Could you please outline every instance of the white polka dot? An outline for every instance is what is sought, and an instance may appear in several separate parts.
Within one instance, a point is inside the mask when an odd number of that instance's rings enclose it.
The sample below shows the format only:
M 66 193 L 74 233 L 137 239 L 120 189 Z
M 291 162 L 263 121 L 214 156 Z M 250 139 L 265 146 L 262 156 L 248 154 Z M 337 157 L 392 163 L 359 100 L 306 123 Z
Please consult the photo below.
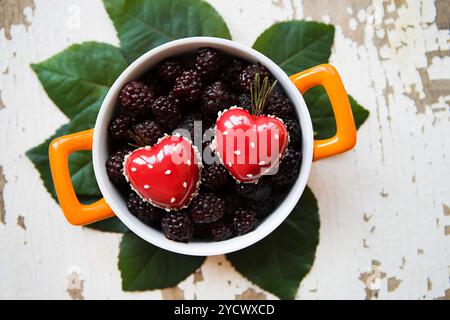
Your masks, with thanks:
M 246 175 L 248 178 L 252 178 L 254 176 L 252 174 L 248 174 Z
M 232 167 L 232 163 L 230 162 L 228 162 L 228 166 L 231 167 Z
M 227 136 L 228 135 L 228 131 L 225 130 L 223 133 L 223 136 Z
M 137 170 L 137 168 L 133 167 L 131 169 L 132 172 L 136 172 Z
M 183 182 L 183 187 L 186 188 L 187 188 L 187 182 Z
M 149 169 L 153 169 L 153 165 L 151 164 L 147 164 L 147 166 Z
M 148 185 L 144 185 L 144 189 L 149 189 L 151 187 Z
M 166 170 L 165 173 L 166 175 L 170 175 L 171 174 L 171 170 Z
M 276 141 L 277 140 L 279 139 L 279 136 L 276 132 L 274 136 Z
M 170 201 L 172 203 L 174 203 L 176 200 L 175 196 L 174 198 L 173 196 Z
M 237 150 L 233 152 L 235 153 L 233 154 L 239 155 L 242 153 L 238 150 Z
M 261 166 L 265 165 L 265 161 L 261 161 L 257 164 Z
M 143 148 L 147 151 L 150 150 L 151 147 L 149 146 L 145 146 L 145 148 Z
M 255 148 L 255 143 L 254 142 L 250 142 L 250 146 L 251 148 Z
M 189 167 L 191 165 L 191 161 L 190 160 L 186 160 L 188 161 L 186 162 Z

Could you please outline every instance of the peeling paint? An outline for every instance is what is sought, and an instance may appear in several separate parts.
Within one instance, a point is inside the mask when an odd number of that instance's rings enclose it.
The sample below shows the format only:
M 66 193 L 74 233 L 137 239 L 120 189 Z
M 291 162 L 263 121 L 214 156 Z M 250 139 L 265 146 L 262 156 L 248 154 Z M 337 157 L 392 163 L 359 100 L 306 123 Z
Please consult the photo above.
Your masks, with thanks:
M 1 94 L 1 90 L 0 93 L 0 110 L 5 108 L 6 107 L 2 99 Z
M 80 276 L 79 268 L 75 268 L 78 270 L 73 270 L 69 273 L 68 278 L 68 286 L 66 290 L 66 291 L 73 300 L 84 300 L 83 292 L 84 288 L 84 282 L 86 281 L 81 279 Z
M 450 235 L 450 225 L 446 225 L 448 226 L 445 226 L 444 231 L 445 236 L 446 236 Z
M 378 260 L 372 260 L 372 264 L 370 270 L 366 272 L 360 274 L 358 279 L 365 284 L 366 300 L 372 300 L 378 298 L 379 291 L 381 287 L 381 280 L 386 277 L 386 273 L 385 273 L 380 270 L 381 264 Z
M 364 212 L 363 217 L 364 222 L 367 222 L 365 223 L 369 222 L 370 218 L 371 220 L 372 215 L 369 216 L 368 214 Z
M 367 239 L 363 239 L 362 242 L 363 240 L 363 247 L 366 248 L 370 248 L 367 244 Z
M 380 192 L 381 197 L 383 197 L 384 198 L 389 196 L 389 193 L 385 193 L 384 190 Z
M 399 286 L 402 281 L 403 280 L 398 279 L 395 277 L 391 277 L 387 279 L 388 287 L 388 292 L 392 292 L 396 290 Z
M 449 20 L 450 12 L 450 2 L 447 0 L 436 0 L 435 3 L 437 15 L 436 18 L 436 24 L 438 28 L 438 29 L 442 29 L 447 30 L 445 29 L 450 29 L 450 18 Z
M 444 204 L 443 205 L 443 210 L 444 216 L 450 216 L 450 207 L 448 205 Z
M 450 300 L 450 288 L 448 289 L 446 289 L 445 292 L 444 296 L 438 297 L 437 300 Z
M 430 278 L 431 277 L 427 277 L 427 291 L 432 291 L 432 282 Z
M 199 282 L 204 281 L 203 273 L 202 272 L 200 268 L 199 270 L 197 270 L 194 274 L 194 283 L 198 283 Z
M 27 18 L 24 14 L 24 9 L 30 6 L 33 11 L 35 8 L 34 0 L 4 0 L 0 2 L 0 30 L 4 28 L 6 39 L 11 40 L 11 33 L 10 33 L 12 25 L 21 24 L 26 26 L 26 28 L 30 24 Z
M 253 289 L 253 288 L 249 288 L 247 289 L 239 295 L 235 295 L 235 300 L 267 300 L 267 295 L 262 292 L 258 292 Z
M 417 249 L 417 254 L 419 255 L 423 255 L 424 254 L 424 250 L 422 249 Z
M 400 267 L 398 268 L 403 269 L 404 269 L 406 265 L 406 258 L 404 257 L 401 258 L 402 263 Z
M 19 215 L 17 218 L 17 225 L 21 227 L 22 229 L 27 230 L 25 223 L 25 218 L 23 216 Z
M 163 289 L 161 291 L 161 295 L 163 300 L 185 300 L 184 293 L 184 291 L 177 286 L 175 286 L 175 287 Z
M 4 224 L 6 224 L 6 215 L 5 208 L 4 199 L 3 195 L 5 186 L 7 182 L 5 177 L 3 173 L 3 168 L 4 167 L 0 166 L 0 222 Z

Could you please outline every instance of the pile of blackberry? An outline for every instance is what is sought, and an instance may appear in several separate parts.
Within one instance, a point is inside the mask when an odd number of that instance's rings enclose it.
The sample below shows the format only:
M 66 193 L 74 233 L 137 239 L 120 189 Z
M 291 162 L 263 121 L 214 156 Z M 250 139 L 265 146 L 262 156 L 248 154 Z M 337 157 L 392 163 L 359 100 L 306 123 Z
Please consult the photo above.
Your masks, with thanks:
M 221 241 L 252 231 L 258 223 L 273 211 L 284 198 L 299 174 L 301 159 L 301 132 L 295 111 L 290 101 L 278 87 L 273 91 L 262 113 L 279 117 L 284 121 L 290 135 L 290 141 L 285 155 L 280 164 L 277 175 L 263 177 L 257 184 L 237 183 L 221 164 L 204 164 L 201 175 L 201 186 L 198 194 L 185 210 L 167 212 L 153 206 L 139 197 L 126 182 L 122 172 L 124 156 L 137 147 L 155 144 L 165 133 L 170 134 L 176 129 L 185 129 L 190 133 L 193 140 L 193 121 L 202 121 L 203 132 L 214 125 L 218 112 L 235 105 L 251 111 L 250 84 L 257 73 L 262 78 L 271 76 L 270 72 L 261 64 L 248 62 L 239 58 L 226 55 L 213 48 L 205 47 L 192 54 L 178 56 L 162 61 L 148 72 L 140 79 L 126 83 L 119 93 L 117 113 L 109 125 L 110 157 L 106 163 L 106 167 L 109 178 L 126 199 L 129 211 L 144 223 L 163 232 L 167 238 L 177 241 L 186 242 L 196 239 L 200 241 Z M 203 147 L 207 146 L 209 142 L 203 141 Z

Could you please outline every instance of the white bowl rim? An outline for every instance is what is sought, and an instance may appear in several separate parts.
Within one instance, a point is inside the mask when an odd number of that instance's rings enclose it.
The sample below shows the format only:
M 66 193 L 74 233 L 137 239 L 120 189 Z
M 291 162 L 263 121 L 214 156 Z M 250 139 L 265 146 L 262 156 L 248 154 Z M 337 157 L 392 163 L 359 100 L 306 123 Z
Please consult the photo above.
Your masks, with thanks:
M 288 216 L 300 198 L 305 188 L 310 172 L 313 156 L 313 129 L 310 115 L 302 95 L 290 80 L 284 71 L 273 61 L 261 53 L 251 48 L 233 41 L 220 38 L 208 37 L 191 37 L 172 41 L 161 45 L 144 54 L 128 66 L 116 80 L 108 92 L 103 102 L 96 120 L 93 139 L 93 165 L 95 174 L 100 190 L 106 201 L 116 215 L 130 230 L 143 239 L 156 246 L 166 250 L 186 255 L 201 256 L 219 255 L 229 253 L 246 248 L 263 239 L 277 228 Z M 126 82 L 136 79 L 135 74 L 144 72 L 148 67 L 142 68 L 143 64 L 157 64 L 162 58 L 154 59 L 160 56 L 167 59 L 170 55 L 164 56 L 168 51 L 186 47 L 192 47 L 188 52 L 204 46 L 216 47 L 220 50 L 231 51 L 235 54 L 250 60 L 258 61 L 269 69 L 292 102 L 296 109 L 299 119 L 302 135 L 302 160 L 300 173 L 293 187 L 278 208 L 274 211 L 252 232 L 223 241 L 217 242 L 191 242 L 187 243 L 177 242 L 167 239 L 161 232 L 146 225 L 131 214 L 126 207 L 125 203 L 116 189 L 109 180 L 105 168 L 106 156 L 106 132 L 110 118 L 116 107 L 118 94 L 121 88 Z

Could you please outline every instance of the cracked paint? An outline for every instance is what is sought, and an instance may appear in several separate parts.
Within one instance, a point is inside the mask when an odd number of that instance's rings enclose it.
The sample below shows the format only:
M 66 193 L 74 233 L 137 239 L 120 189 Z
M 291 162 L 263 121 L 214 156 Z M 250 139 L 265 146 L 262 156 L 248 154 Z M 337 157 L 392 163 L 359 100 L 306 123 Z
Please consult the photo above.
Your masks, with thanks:
M 4 0 L 0 2 L 0 30 L 2 29 L 4 30 L 6 39 L 11 40 L 11 26 L 19 24 L 25 25 L 27 27 L 30 23 L 24 13 L 25 8 L 30 7 L 33 11 L 35 7 L 34 0 Z
M 432 291 L 432 282 L 430 278 L 431 277 L 427 277 L 427 291 Z
M 235 295 L 235 300 L 267 300 L 267 295 L 262 292 L 258 292 L 252 288 L 248 288 L 241 294 Z
M 3 168 L 4 167 L 0 166 L 0 222 L 4 224 L 6 224 L 6 214 L 5 209 L 4 198 L 3 193 L 4 195 L 4 189 L 7 182 L 5 177 L 3 173 Z

